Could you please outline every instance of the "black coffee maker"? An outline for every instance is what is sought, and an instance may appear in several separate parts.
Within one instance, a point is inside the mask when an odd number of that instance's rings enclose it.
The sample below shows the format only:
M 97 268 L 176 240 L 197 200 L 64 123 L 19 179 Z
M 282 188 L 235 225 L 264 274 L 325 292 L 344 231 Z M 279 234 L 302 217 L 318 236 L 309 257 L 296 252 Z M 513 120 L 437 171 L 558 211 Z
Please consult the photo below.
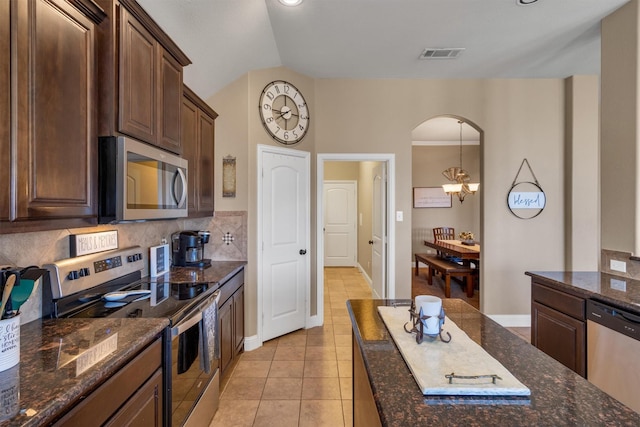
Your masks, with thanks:
M 173 265 L 183 267 L 207 267 L 211 265 L 211 259 L 204 259 L 204 244 L 208 243 L 210 235 L 209 231 L 185 230 L 173 234 L 172 239 Z

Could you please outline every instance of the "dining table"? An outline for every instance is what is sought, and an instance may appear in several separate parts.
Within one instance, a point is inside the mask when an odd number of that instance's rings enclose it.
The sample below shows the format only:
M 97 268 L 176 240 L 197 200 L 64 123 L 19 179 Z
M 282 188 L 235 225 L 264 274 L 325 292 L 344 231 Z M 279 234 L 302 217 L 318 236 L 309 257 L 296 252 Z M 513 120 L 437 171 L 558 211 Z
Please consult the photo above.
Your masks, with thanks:
M 435 249 L 440 253 L 449 255 L 453 257 L 460 258 L 466 265 L 471 261 L 476 261 L 480 259 L 480 246 L 477 242 L 473 244 L 468 245 L 459 240 L 441 240 L 431 241 L 425 240 L 423 245 Z

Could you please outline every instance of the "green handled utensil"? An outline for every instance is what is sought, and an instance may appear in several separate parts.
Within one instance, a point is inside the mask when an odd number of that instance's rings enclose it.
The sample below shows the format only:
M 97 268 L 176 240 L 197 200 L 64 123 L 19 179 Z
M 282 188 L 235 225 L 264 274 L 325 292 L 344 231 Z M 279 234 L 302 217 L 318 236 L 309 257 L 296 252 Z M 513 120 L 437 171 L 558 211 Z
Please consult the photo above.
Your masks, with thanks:
M 26 301 L 30 297 L 40 280 L 25 279 L 21 279 L 16 285 L 15 284 L 11 293 L 11 297 L 12 309 L 18 312 L 20 308 Z

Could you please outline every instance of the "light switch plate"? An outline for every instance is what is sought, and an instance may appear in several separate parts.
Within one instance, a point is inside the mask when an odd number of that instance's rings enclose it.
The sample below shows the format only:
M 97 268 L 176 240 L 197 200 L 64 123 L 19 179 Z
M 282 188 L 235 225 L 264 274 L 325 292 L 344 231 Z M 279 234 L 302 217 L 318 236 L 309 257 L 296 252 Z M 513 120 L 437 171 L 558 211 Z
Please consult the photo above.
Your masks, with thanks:
M 403 221 L 403 211 L 397 211 L 396 214 L 396 221 L 401 222 Z

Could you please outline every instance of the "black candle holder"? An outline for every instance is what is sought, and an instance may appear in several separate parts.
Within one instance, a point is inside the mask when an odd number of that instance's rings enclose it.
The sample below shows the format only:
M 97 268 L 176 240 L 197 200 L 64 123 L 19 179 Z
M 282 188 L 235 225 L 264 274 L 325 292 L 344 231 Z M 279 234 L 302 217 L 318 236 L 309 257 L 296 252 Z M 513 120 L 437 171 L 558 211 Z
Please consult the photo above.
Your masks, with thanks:
M 452 340 L 450 333 L 443 331 L 442 327 L 445 319 L 444 311 L 443 308 L 438 316 L 420 315 L 416 310 L 415 303 L 413 300 L 409 309 L 410 317 L 410 321 L 405 324 L 404 328 L 407 333 L 416 333 L 416 340 L 417 344 L 421 344 L 426 337 L 432 341 L 438 338 L 444 343 L 448 343 Z M 440 330 L 439 334 L 426 334 L 424 331 L 424 325 L 423 321 L 432 317 L 438 317 L 440 324 Z M 407 329 L 407 325 L 411 322 L 412 326 L 411 329 Z M 442 334 L 446 334 L 446 337 Z

